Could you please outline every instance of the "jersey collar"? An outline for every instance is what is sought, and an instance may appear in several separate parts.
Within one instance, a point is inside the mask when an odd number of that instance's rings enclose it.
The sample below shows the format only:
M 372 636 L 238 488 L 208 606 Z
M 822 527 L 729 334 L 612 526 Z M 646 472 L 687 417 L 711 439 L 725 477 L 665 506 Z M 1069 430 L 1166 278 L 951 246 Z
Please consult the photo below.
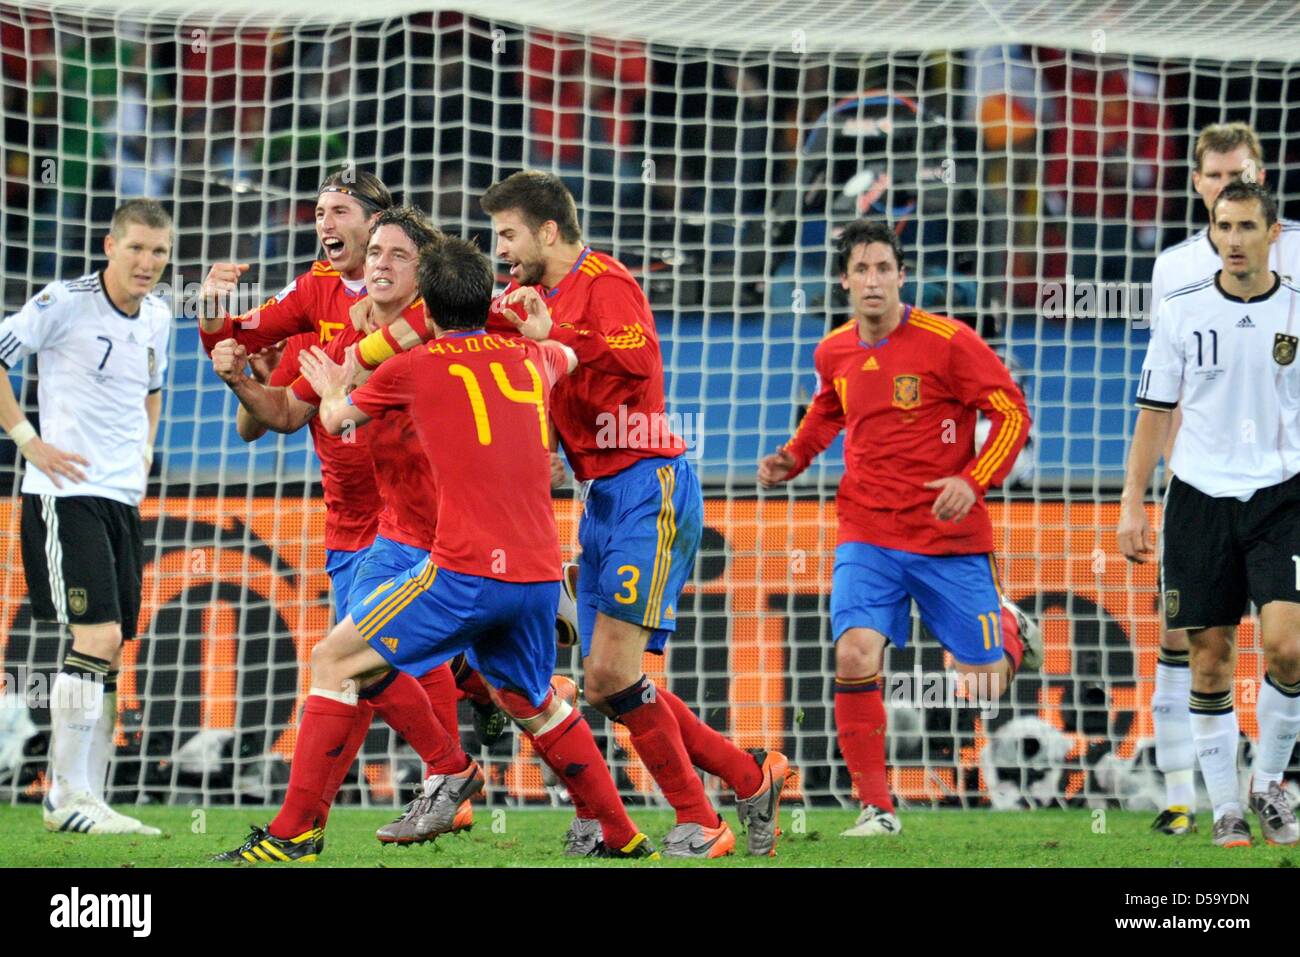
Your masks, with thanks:
M 858 336 L 858 343 L 860 347 L 867 349 L 873 349 L 885 346 L 909 321 L 912 304 L 903 304 L 903 315 L 898 326 L 892 331 L 890 335 L 883 339 L 873 345 L 865 342 Z
M 125 319 L 133 321 L 138 320 L 140 313 L 139 309 L 135 315 L 127 313 L 117 306 L 108 293 L 105 273 L 102 269 L 99 273 L 99 283 L 100 289 L 105 299 L 113 310 Z
M 1274 282 L 1271 288 L 1266 292 L 1249 300 L 1227 293 L 1223 288 L 1220 281 L 1221 269 L 1214 274 L 1214 285 L 1221 296 L 1230 301 L 1253 304 L 1268 300 L 1281 286 L 1281 276 L 1274 271 Z
M 545 293 L 545 298 L 549 299 L 554 297 L 572 278 L 577 272 L 586 259 L 592 252 L 590 246 L 584 246 L 580 255 L 568 274 L 554 287 Z
M 486 335 L 486 329 L 475 329 L 473 330 L 465 330 L 454 332 L 450 332 L 438 338 L 466 338 L 471 336 Z

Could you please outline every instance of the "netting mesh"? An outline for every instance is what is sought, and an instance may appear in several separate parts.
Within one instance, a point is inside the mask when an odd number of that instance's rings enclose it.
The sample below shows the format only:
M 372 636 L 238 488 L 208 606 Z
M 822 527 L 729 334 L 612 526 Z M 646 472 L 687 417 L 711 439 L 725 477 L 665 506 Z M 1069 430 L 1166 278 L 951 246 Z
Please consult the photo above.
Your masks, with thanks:
M 39 10 L 0 3 L 5 182 L 0 207 L 4 307 L 11 312 L 51 280 L 96 269 L 110 213 L 123 197 L 157 195 L 174 209 L 178 235 L 165 289 L 177 316 L 146 524 L 149 556 L 140 642 L 127 650 L 117 796 L 209 801 L 273 799 L 282 787 L 310 648 L 330 624 L 317 469 L 306 433 L 245 445 L 234 435 L 234 402 L 203 359 L 193 317 L 198 286 L 212 261 L 254 262 L 242 301 L 256 304 L 304 269 L 318 251 L 312 225 L 316 184 L 344 164 L 377 172 L 398 195 L 431 211 L 441 227 L 492 245 L 476 199 L 490 183 L 525 165 L 557 170 L 577 196 L 585 239 L 626 262 L 650 294 L 663 340 L 669 401 L 706 486 L 708 533 L 668 657 L 647 661 L 692 706 L 747 747 L 784 747 L 794 758 L 806 800 L 849 801 L 851 790 L 833 739 L 828 608 L 838 444 L 789 491 L 757 497 L 754 463 L 788 436 L 812 390 L 812 349 L 844 310 L 829 250 L 839 227 L 860 216 L 888 219 L 903 238 L 910 272 L 904 298 L 971 323 L 1003 356 L 1027 392 L 1036 427 L 995 514 L 1003 588 L 1043 617 L 1049 650 L 1043 679 L 1017 682 L 1015 701 L 993 718 L 943 698 L 944 653 L 930 637 L 891 657 L 891 761 L 898 795 L 916 801 L 1142 799 L 1142 770 L 1156 638 L 1153 573 L 1126 568 L 1112 536 L 1135 375 L 1146 339 L 1147 285 L 1156 253 L 1205 222 L 1187 179 L 1194 133 L 1209 122 L 1241 118 L 1261 132 L 1269 181 L 1285 201 L 1297 188 L 1297 69 L 1278 52 L 1290 28 L 1237 11 L 1232 28 L 1252 60 L 1172 59 L 1221 51 L 1208 2 L 1191 29 L 1174 31 L 1164 4 L 1113 5 L 1100 21 L 1078 4 L 1035 33 L 1042 11 L 1013 3 L 992 26 L 968 4 L 916 2 L 863 33 L 860 4 L 788 16 L 784 6 L 718 31 L 674 5 L 647 5 L 617 23 L 604 5 L 421 14 L 388 4 L 382 19 L 328 23 L 281 3 L 274 14 L 232 7 L 219 19 L 190 7 Z M 18 508 L 0 512 L 0 643 L 13 687 L 37 687 L 59 662 L 58 629 L 31 622 L 18 555 Z M 46 716 L 38 693 L 0 711 L 0 781 L 14 800 L 40 795 Z M 418 767 L 402 744 L 375 730 L 346 799 L 387 802 Z M 494 800 L 543 797 L 537 768 L 504 744 L 492 758 Z M 593 715 L 629 794 L 653 790 L 619 733 Z M 575 542 L 573 502 L 556 500 L 565 546 Z M 1238 679 L 1260 678 L 1247 626 Z M 35 362 L 11 378 L 34 405 Z

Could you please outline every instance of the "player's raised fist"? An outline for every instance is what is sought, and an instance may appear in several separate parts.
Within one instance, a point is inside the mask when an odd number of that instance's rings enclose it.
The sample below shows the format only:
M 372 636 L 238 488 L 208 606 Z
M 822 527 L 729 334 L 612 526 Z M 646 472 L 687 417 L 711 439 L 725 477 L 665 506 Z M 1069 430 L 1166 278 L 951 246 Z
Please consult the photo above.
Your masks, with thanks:
M 1155 556 L 1155 538 L 1150 526 L 1145 509 L 1140 506 L 1133 506 L 1126 504 L 1122 506 L 1120 520 L 1117 530 L 1117 541 L 1122 554 L 1129 560 L 1139 563 L 1146 563 Z
M 758 481 L 764 487 L 770 488 L 787 480 L 795 467 L 796 462 L 792 454 L 784 448 L 760 460 L 758 472 Z
M 535 288 L 526 286 L 513 291 L 501 298 L 501 312 L 524 336 L 536 340 L 543 340 L 549 337 L 552 327 L 552 320 L 547 305 Z M 522 307 L 523 315 L 520 314 L 520 309 L 515 307 Z
M 244 372 L 248 357 L 247 349 L 233 338 L 229 338 L 219 342 L 213 347 L 212 354 L 213 369 L 216 375 L 225 382 L 230 383 L 244 376 Z
M 200 289 L 200 317 L 215 316 L 220 307 L 220 301 L 236 291 L 241 276 L 251 268 L 249 263 L 216 263 L 210 269 Z

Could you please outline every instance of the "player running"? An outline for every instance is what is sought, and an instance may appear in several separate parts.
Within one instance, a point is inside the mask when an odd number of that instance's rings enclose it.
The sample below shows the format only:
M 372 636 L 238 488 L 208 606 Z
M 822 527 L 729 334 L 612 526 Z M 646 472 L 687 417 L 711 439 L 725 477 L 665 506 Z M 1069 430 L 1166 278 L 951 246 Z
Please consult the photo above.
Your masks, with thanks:
M 776 751 L 753 758 L 703 722 L 672 691 L 657 687 L 641 670 L 644 651 L 661 654 L 676 625 L 679 595 L 691 573 L 703 528 L 702 493 L 682 440 L 661 426 L 665 422 L 663 368 L 654 319 L 644 293 L 622 263 L 583 244 L 573 198 L 556 175 L 526 170 L 490 187 L 480 201 L 497 235 L 497 255 L 509 264 L 513 281 L 495 305 L 491 329 L 517 330 L 533 340 L 551 339 L 573 349 L 581 363 L 576 373 L 556 389 L 552 409 L 556 431 L 584 492 L 584 511 L 579 531 L 577 598 L 586 698 L 593 706 L 629 729 L 633 746 L 678 816 L 662 845 L 664 856 L 709 858 L 731 853 L 736 837 L 711 804 L 693 764 L 723 779 L 736 792 L 738 817 L 747 827 L 750 854 L 773 855 L 780 795 L 789 770 L 785 757 Z M 569 836 L 570 853 L 579 854 L 600 838 L 594 823 L 580 810 Z M 622 436 L 610 436 L 609 420 L 643 423 Z
M 1184 630 L 1167 628 L 1162 607 L 1162 630 L 1151 703 L 1157 765 L 1164 777 L 1167 803 L 1152 825 L 1152 829 L 1168 835 L 1183 835 L 1196 830 L 1194 777 L 1196 760 L 1188 701 L 1191 685 L 1188 633 Z M 1261 142 L 1253 129 L 1243 122 L 1208 125 L 1198 136 L 1194 151 L 1193 187 L 1202 200 L 1208 213 L 1225 184 L 1240 180 L 1264 183 L 1266 179 Z M 1158 305 L 1166 295 L 1202 281 L 1216 273 L 1223 265 L 1208 226 L 1161 253 L 1155 261 L 1150 302 L 1153 323 Z M 1282 218 L 1278 239 L 1271 247 L 1271 266 L 1279 275 L 1300 279 L 1300 223 Z M 1168 464 L 1181 417 L 1176 407 L 1171 416 L 1170 436 L 1163 451 Z
M 139 505 L 144 495 L 161 409 L 172 314 L 170 306 L 151 294 L 171 257 L 173 230 L 171 216 L 154 200 L 132 199 L 116 209 L 105 241 L 106 268 L 71 281 L 53 283 L 0 324 L 0 368 L 6 372 L 28 355 L 37 355 L 40 367 L 38 398 L 43 436 L 27 421 L 5 374 L 0 389 L 0 423 L 28 463 L 22 482 L 22 561 L 34 619 L 64 624 L 71 634 L 71 644 L 50 690 L 50 789 L 43 803 L 44 828 L 65 833 L 160 835 L 160 830 L 110 808 L 105 801 L 108 767 L 115 748 L 118 676 L 123 641 L 135 638 L 140 608 L 144 557 Z
M 409 421 L 395 415 L 381 427 L 344 439 L 326 434 L 330 443 L 340 443 L 347 452 L 360 445 L 368 459 L 361 465 L 376 481 L 378 496 L 367 504 L 377 515 L 377 536 L 352 569 L 346 593 L 354 598 L 427 556 L 435 535 L 434 515 L 422 502 L 436 494 Z M 449 667 L 441 663 L 419 679 L 393 671 L 362 688 L 354 726 L 344 749 L 334 757 L 328 785 L 320 804 L 317 827 L 323 827 L 330 805 L 369 729 L 371 711 L 377 711 L 426 761 L 429 775 L 463 771 L 468 760 L 460 748 L 455 684 Z M 365 280 L 371 290 L 376 320 L 423 316 L 417 296 L 417 276 L 420 250 L 433 244 L 439 235 L 418 211 L 393 207 L 378 215 L 367 251 Z M 290 433 L 315 420 L 317 398 L 306 380 L 296 376 L 288 386 L 267 386 L 244 374 L 245 348 L 232 339 L 217 344 L 213 351 L 214 367 L 240 399 L 242 408 L 262 426 Z M 327 348 L 341 359 L 362 335 L 350 323 L 332 338 Z M 405 842 L 424 839 L 422 835 L 386 828 L 377 835 L 382 842 Z M 293 371 L 295 356 L 276 369 L 282 379 Z M 468 827 L 472 822 L 472 812 L 467 804 L 458 825 Z M 455 742 L 450 749 L 443 738 L 448 736 Z
M 901 244 L 889 226 L 860 220 L 846 227 L 839 242 L 841 285 L 847 292 L 854 317 L 825 337 L 814 352 L 819 388 L 792 440 L 759 463 L 758 482 L 769 488 L 798 476 L 845 429 L 845 471 L 837 493 L 838 537 L 830 601 L 836 660 L 835 713 L 839 744 L 864 809 L 846 837 L 893 835 L 901 831 L 889 790 L 885 758 L 886 711 L 881 694 L 885 644 L 905 647 L 911 635 L 910 602 L 917 602 L 923 622 L 955 659 L 957 670 L 983 701 L 996 700 L 1020 669 L 1036 669 L 1041 661 L 1041 638 L 1036 627 L 999 592 L 992 555 L 993 533 L 983 496 L 1009 473 L 1028 434 L 1030 420 L 1022 394 L 995 353 L 967 325 L 899 301 L 905 277 Z M 984 447 L 975 454 L 974 435 L 978 411 L 993 423 Z

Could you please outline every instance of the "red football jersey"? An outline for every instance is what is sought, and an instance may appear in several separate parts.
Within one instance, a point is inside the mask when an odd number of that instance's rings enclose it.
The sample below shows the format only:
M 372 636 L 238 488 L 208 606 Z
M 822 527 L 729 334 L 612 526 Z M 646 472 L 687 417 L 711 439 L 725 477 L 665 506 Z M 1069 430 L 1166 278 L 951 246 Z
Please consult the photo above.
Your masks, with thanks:
M 557 346 L 477 331 L 444 336 L 385 362 L 349 399 L 359 409 L 378 420 L 409 411 L 437 483 L 437 538 L 431 557 L 436 565 L 460 573 L 514 582 L 554 581 L 560 579 L 560 550 L 550 491 L 548 404 L 553 384 L 564 376 L 568 359 Z M 414 488 L 405 490 L 410 497 L 419 494 Z
M 363 281 L 345 281 L 340 273 L 322 261 L 316 261 L 309 271 L 297 277 L 279 293 L 261 305 L 237 317 L 227 318 L 221 329 L 214 333 L 199 332 L 203 347 L 208 355 L 218 342 L 232 337 L 244 345 L 250 353 L 278 343 L 299 333 L 314 332 L 323 346 L 343 329 L 353 327 L 348 311 L 365 293 Z
M 356 551 L 369 547 L 377 532 L 380 503 L 370 452 L 364 435 L 359 433 L 356 441 L 346 442 L 326 431 L 316 417 L 307 423 L 320 464 L 325 504 L 325 548 L 339 551 Z M 279 364 L 270 377 L 268 384 L 275 387 L 290 386 L 299 376 L 299 352 L 317 342 L 316 333 L 301 333 L 287 341 Z
M 431 550 L 435 538 L 436 514 L 433 504 L 436 494 L 434 479 L 420 446 L 414 425 L 408 415 L 396 414 L 351 432 L 350 440 L 365 445 L 371 456 L 382 509 L 378 521 L 378 535 L 400 543 Z M 347 351 L 364 336 L 349 323 L 324 349 L 335 362 L 342 362 Z M 291 386 L 297 397 L 316 406 L 320 398 L 306 379 L 299 377 Z M 402 314 L 409 320 L 416 316 L 423 316 L 423 303 L 418 300 Z M 340 440 L 349 440 L 346 433 Z
M 986 489 L 1006 478 L 1028 436 L 1030 418 L 1021 392 L 998 357 L 972 329 L 957 321 L 905 305 L 903 323 L 885 339 L 871 347 L 861 342 L 853 319 L 825 337 L 814 352 L 819 388 L 795 435 L 785 447 L 797 461 L 793 475 L 803 471 L 844 427 L 846 469 L 837 494 L 838 542 L 860 542 L 931 555 L 985 553 L 993 550 L 992 526 L 983 500 Z M 939 521 L 930 511 L 940 491 L 923 487 L 926 482 L 960 474 L 977 493 L 976 503 L 963 522 Z M 973 444 L 978 411 L 983 411 L 993 424 L 985 446 L 976 453 Z
M 555 325 L 550 338 L 572 348 L 581 362 L 576 372 L 556 388 L 551 409 L 555 425 L 577 479 L 586 480 L 610 476 L 645 458 L 672 458 L 685 453 L 685 443 L 667 427 L 663 366 L 653 315 L 643 291 L 625 267 L 612 257 L 586 248 L 571 272 L 551 290 L 536 287 L 546 300 Z M 491 308 L 488 330 L 516 336 L 515 328 L 502 314 L 499 296 Z M 513 281 L 502 296 L 519 287 Z

